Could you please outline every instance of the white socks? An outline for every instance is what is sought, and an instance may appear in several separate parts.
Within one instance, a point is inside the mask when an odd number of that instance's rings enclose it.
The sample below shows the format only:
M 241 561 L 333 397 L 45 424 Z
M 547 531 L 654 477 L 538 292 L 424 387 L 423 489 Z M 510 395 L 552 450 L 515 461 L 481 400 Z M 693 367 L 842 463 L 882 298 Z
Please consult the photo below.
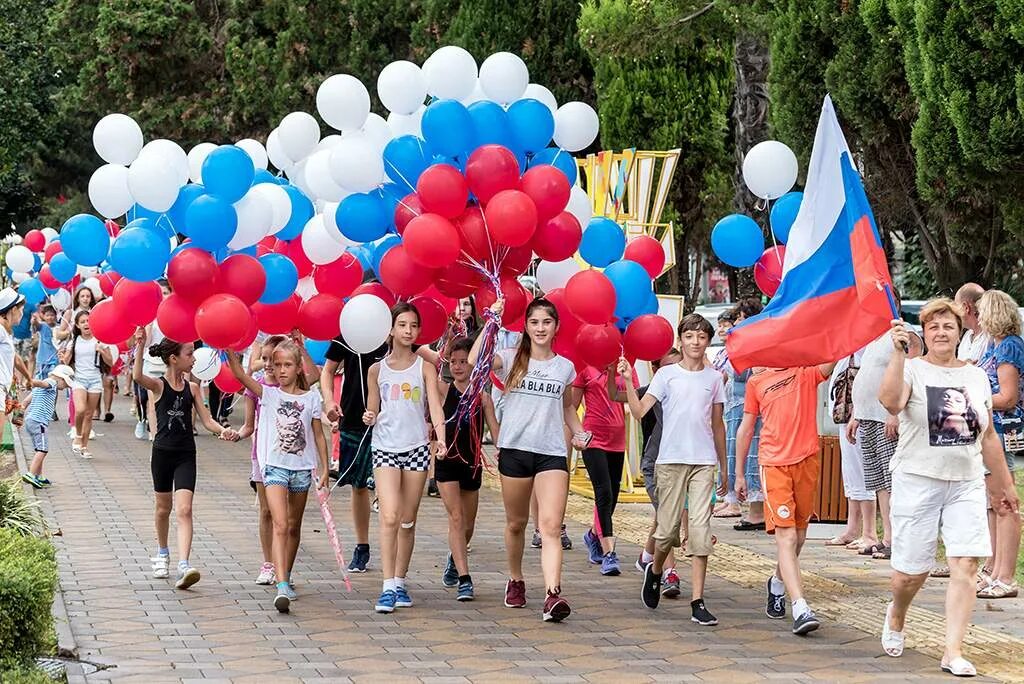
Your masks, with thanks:
M 393 581 L 396 589 L 401 588 L 405 589 L 406 583 L 406 577 L 395 577 Z
M 794 618 L 798 618 L 806 614 L 811 612 L 809 607 L 805 599 L 801 598 L 794 601 L 792 605 L 792 611 Z
M 771 578 L 771 590 L 773 594 L 780 595 L 784 595 L 786 590 L 783 581 L 777 577 L 773 575 Z M 794 606 L 795 609 L 795 603 Z
M 645 565 L 653 561 L 654 556 L 643 549 L 641 556 L 641 565 Z
M 383 591 L 394 591 L 396 588 L 396 584 L 395 579 L 385 579 L 383 582 Z

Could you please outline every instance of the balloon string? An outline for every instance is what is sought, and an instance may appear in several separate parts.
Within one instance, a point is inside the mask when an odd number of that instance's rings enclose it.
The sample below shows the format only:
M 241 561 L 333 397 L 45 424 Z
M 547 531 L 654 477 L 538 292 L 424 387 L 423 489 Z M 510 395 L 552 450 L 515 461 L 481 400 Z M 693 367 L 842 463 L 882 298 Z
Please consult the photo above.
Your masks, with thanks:
M 404 176 L 395 164 L 384 158 L 385 163 L 389 165 L 395 172 L 398 176 L 408 187 L 412 191 L 416 190 L 415 186 Z

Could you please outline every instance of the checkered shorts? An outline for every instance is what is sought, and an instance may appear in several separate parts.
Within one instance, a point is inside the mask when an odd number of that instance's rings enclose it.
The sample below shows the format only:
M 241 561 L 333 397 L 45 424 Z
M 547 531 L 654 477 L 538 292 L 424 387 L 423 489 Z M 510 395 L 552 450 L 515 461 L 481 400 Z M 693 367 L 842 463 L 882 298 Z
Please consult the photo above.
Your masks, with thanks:
M 411 450 L 398 453 L 372 449 L 373 469 L 386 467 L 415 472 L 424 472 L 429 469 L 430 461 L 430 454 L 429 445 L 422 445 Z
M 892 490 L 892 478 L 889 468 L 889 464 L 896 450 L 898 441 L 889 439 L 884 433 L 885 425 L 882 421 L 862 420 L 859 424 L 859 437 L 863 459 L 865 479 L 865 487 L 869 491 Z

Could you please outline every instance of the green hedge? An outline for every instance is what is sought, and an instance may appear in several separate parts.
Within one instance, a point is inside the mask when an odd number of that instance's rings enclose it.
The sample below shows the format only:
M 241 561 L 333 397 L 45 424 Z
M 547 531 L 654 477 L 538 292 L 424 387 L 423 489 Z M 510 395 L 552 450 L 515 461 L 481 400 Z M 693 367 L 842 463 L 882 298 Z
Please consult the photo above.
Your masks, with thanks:
M 57 569 L 53 547 L 46 539 L 32 536 L 23 536 L 9 529 L 0 527 L 0 670 L 26 662 L 43 652 L 51 641 L 52 625 L 51 605 L 57 585 Z

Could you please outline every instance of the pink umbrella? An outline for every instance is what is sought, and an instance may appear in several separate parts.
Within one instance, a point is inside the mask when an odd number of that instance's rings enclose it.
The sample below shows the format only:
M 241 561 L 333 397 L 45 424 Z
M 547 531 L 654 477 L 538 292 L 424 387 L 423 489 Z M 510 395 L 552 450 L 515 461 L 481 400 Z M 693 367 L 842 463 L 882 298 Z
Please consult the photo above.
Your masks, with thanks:
M 347 591 L 351 591 L 352 589 L 350 578 L 346 568 L 345 558 L 341 542 L 338 536 L 333 514 L 329 506 L 330 487 L 325 487 L 316 489 L 316 494 L 330 543 L 334 551 L 337 562 L 345 583 Z

